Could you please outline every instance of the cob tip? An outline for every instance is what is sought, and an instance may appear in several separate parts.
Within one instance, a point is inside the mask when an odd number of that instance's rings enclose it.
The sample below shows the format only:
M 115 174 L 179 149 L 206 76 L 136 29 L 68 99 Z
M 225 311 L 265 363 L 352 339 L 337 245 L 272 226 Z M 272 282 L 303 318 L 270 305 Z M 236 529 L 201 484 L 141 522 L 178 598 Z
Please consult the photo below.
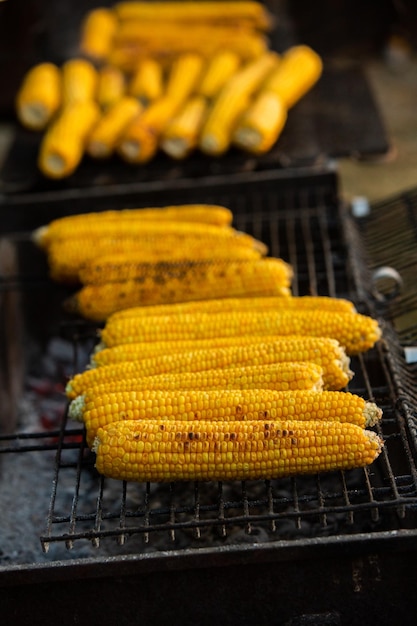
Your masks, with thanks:
M 46 235 L 48 231 L 48 227 L 47 225 L 43 225 L 43 226 L 36 228 L 32 233 L 31 240 L 32 238 L 33 243 L 39 247 L 44 247 L 44 240 Z
M 381 419 L 383 414 L 382 409 L 372 402 L 366 402 L 364 410 L 365 422 L 366 426 L 369 427 L 376 425 Z
M 76 421 L 82 421 L 82 417 L 83 411 L 85 404 L 85 395 L 80 395 L 75 398 L 70 402 L 68 410 L 68 416 L 72 419 Z

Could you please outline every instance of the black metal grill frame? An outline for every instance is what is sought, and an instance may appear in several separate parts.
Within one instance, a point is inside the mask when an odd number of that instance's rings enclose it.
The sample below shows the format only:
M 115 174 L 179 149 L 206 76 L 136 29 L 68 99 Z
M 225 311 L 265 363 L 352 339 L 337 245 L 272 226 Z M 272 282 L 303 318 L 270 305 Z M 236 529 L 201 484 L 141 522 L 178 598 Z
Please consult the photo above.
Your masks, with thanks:
M 370 468 L 262 483 L 142 485 L 118 484 L 98 476 L 93 467 L 94 455 L 87 450 L 81 430 L 65 420 L 61 432 L 31 439 L 10 435 L 2 451 L 21 451 L 51 447 L 56 449 L 56 468 L 51 467 L 52 494 L 46 529 L 39 539 L 45 552 L 52 543 L 71 548 L 86 541 L 97 548 L 117 545 L 117 554 L 145 553 L 151 548 L 175 550 L 181 545 L 195 548 L 218 547 L 244 541 L 266 542 L 287 541 L 300 548 L 314 538 L 355 538 L 366 532 L 375 538 L 386 532 L 415 529 L 417 504 L 416 442 L 414 424 L 416 405 L 413 391 L 415 374 L 405 363 L 397 336 L 372 297 L 362 243 L 355 224 L 338 197 L 336 174 L 331 170 L 306 179 L 289 182 L 273 172 L 227 177 L 227 185 L 219 179 L 217 187 L 211 179 L 205 188 L 190 186 L 176 191 L 176 202 L 204 200 L 229 206 L 235 214 L 235 226 L 268 243 L 271 255 L 283 257 L 293 265 L 295 272 L 294 293 L 301 295 L 308 293 L 352 298 L 359 310 L 378 316 L 384 331 L 383 339 L 371 352 L 351 359 L 355 377 L 349 385 L 350 390 L 376 402 L 384 411 L 383 423 L 377 428 L 385 441 L 384 453 Z M 74 339 L 74 369 L 78 369 L 77 356 L 87 342 L 94 340 L 95 327 L 70 318 L 57 324 L 61 335 Z M 165 192 L 158 196 L 137 195 L 137 206 L 165 204 Z M 31 276 L 23 273 L 15 279 L 15 286 L 37 293 Z M 70 505 L 60 499 L 61 480 L 73 485 Z M 22 244 L 26 237 L 18 235 L 15 242 Z

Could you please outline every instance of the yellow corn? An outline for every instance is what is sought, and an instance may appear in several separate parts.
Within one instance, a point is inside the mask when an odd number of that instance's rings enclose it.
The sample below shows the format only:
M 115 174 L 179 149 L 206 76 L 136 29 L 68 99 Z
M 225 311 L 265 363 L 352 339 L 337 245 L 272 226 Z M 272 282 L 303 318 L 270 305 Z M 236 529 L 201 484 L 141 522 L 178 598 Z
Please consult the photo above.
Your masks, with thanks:
M 93 368 L 125 361 L 133 361 L 153 357 L 160 355 L 201 350 L 240 345 L 240 346 L 249 345 L 256 343 L 267 343 L 272 342 L 280 337 L 276 335 L 271 336 L 265 335 L 246 335 L 238 337 L 217 337 L 210 339 L 159 341 L 132 343 L 125 343 L 108 348 L 104 347 L 99 343 L 91 357 L 90 364 Z
M 99 69 L 97 88 L 96 99 L 101 108 L 105 110 L 121 100 L 125 94 L 126 88 L 124 74 L 117 68 L 107 65 Z
M 217 156 L 223 154 L 230 146 L 233 132 L 238 119 L 247 107 L 250 99 L 276 65 L 280 64 L 279 57 L 276 53 L 268 51 L 259 58 L 245 66 L 227 81 L 214 101 L 200 134 L 199 145 L 201 150 L 209 155 Z
M 178 221 L 207 223 L 222 226 L 230 226 L 233 216 L 231 210 L 223 206 L 204 204 L 190 204 L 188 205 L 175 205 L 158 208 L 154 207 L 134 209 L 111 210 L 70 215 L 52 220 L 49 224 L 40 227 L 34 231 L 32 236 L 33 240 L 38 246 L 45 247 L 54 239 L 61 239 L 69 237 L 75 229 L 78 238 L 81 231 L 87 222 L 92 227 L 104 221 L 123 221 L 127 220 L 152 221 Z
M 176 221 L 172 220 L 160 221 L 156 218 L 153 220 L 129 219 L 131 218 L 123 219 L 120 213 L 120 218 L 115 220 L 86 220 L 78 225 L 72 232 L 68 231 L 61 236 L 66 239 L 78 239 L 87 235 L 95 238 L 112 235 L 115 239 L 119 236 L 132 235 L 154 237 L 159 237 L 172 234 L 181 238 L 192 237 L 206 238 L 215 237 L 226 242 L 231 239 L 241 238 L 245 240 L 252 241 L 252 237 L 231 227 L 220 227 L 214 224 L 206 224 L 199 222 Z M 58 241 L 58 235 L 55 235 L 55 241 Z
M 324 388 L 330 390 L 339 390 L 344 388 L 352 378 L 353 373 L 350 369 L 350 359 L 337 341 L 327 338 L 305 337 L 283 337 L 269 343 L 261 343 L 239 346 L 233 346 L 162 355 L 156 357 L 107 365 L 87 370 L 77 374 L 70 379 L 66 387 L 66 395 L 71 399 L 85 392 L 88 387 L 103 382 L 124 378 L 150 376 L 167 373 L 194 372 L 213 369 L 252 365 L 264 365 L 274 363 L 303 362 L 312 362 L 322 367 Z
M 261 154 L 267 152 L 277 141 L 287 121 L 287 110 L 280 97 L 271 91 L 263 90 L 249 106 L 240 119 L 233 134 L 233 143 L 239 148 L 255 154 Z
M 216 53 L 208 61 L 197 89 L 197 93 L 209 100 L 214 98 L 229 79 L 234 75 L 241 65 L 241 58 L 234 50 L 220 50 Z
M 106 58 L 113 44 L 113 38 L 118 26 L 118 20 L 116 15 L 112 9 L 102 8 L 98 8 L 89 11 L 83 20 L 81 26 L 81 35 L 80 48 L 81 52 L 92 59 L 99 61 Z
M 138 99 L 144 106 L 162 97 L 164 92 L 164 73 L 162 65 L 157 59 L 148 57 L 141 60 L 138 67 L 133 74 L 129 83 L 128 91 L 130 95 Z
M 135 267 L 135 274 L 138 279 L 144 273 L 149 276 L 160 274 L 172 264 L 173 271 L 190 265 L 200 266 L 205 263 L 216 272 L 215 267 L 222 263 L 226 266 L 236 259 L 243 263 L 249 263 L 259 259 L 264 252 L 261 246 L 255 241 L 251 242 L 241 238 L 225 238 L 207 237 L 205 243 L 198 237 L 183 237 L 173 234 L 168 234 L 163 237 L 141 237 L 137 235 L 113 237 L 111 235 L 95 238 L 93 247 L 91 237 L 86 235 L 80 239 L 58 240 L 48 247 L 48 260 L 51 276 L 54 280 L 64 282 L 79 282 L 80 270 L 91 261 L 94 268 L 95 260 L 100 268 L 100 255 L 131 253 L 135 254 L 139 247 L 143 261 L 140 268 Z M 132 292 L 129 297 L 130 307 L 138 304 L 137 296 Z M 288 289 L 281 290 L 277 285 L 274 291 L 275 295 L 288 295 Z M 114 291 L 109 289 L 111 298 L 117 298 L 118 287 L 116 283 Z M 93 275 L 98 275 L 99 270 L 93 269 Z M 127 287 L 134 288 L 131 280 Z M 120 272 L 117 265 L 115 273 Z M 87 297 L 89 289 L 83 297 Z M 197 259 L 191 262 L 187 259 Z M 214 259 L 211 263 L 208 259 Z M 96 289 L 100 291 L 98 284 Z M 207 247 L 203 248 L 204 243 Z
M 382 412 L 374 403 L 366 401 L 359 396 L 341 391 L 313 391 L 309 390 L 277 391 L 268 389 L 236 390 L 178 390 L 174 392 L 159 389 L 152 390 L 117 392 L 89 397 L 88 391 L 82 400 L 74 401 L 79 408 L 73 407 L 73 414 L 85 424 L 87 443 L 91 448 L 99 428 L 121 420 L 136 420 L 159 419 L 166 421 L 183 421 L 194 422 L 199 420 L 222 421 L 244 421 L 276 419 L 325 422 L 327 421 L 356 424 L 362 428 L 375 424 L 381 418 Z
M 203 2 L 194 1 L 185 3 L 176 1 L 160 2 L 121 2 L 114 4 L 114 10 L 119 20 L 136 20 L 145 24 L 148 28 L 159 21 L 193 25 L 197 23 L 222 25 L 226 23 L 237 24 L 246 24 L 256 29 L 263 30 L 269 30 L 273 24 L 272 16 L 262 2 L 242 0 L 215 2 L 207 0 Z
M 356 308 L 353 302 L 344 298 L 340 298 L 325 296 L 294 296 L 284 299 L 280 297 L 244 297 L 234 298 L 229 296 L 225 298 L 176 303 L 167 305 L 158 305 L 143 307 L 135 307 L 118 311 L 112 315 L 112 319 L 120 319 L 126 317 L 157 315 L 175 315 L 179 313 L 189 313 L 198 312 L 213 313 L 240 310 L 299 310 L 312 309 L 329 310 L 345 312 L 354 312 Z
M 253 241 L 239 237 L 231 241 L 227 238 L 226 242 L 234 244 L 228 248 L 224 248 L 224 240 L 216 241 L 206 240 L 207 247 L 203 249 L 201 239 L 196 237 L 185 242 L 177 238 L 171 237 L 165 241 L 159 241 L 153 246 L 153 242 L 149 238 L 149 247 L 143 237 L 139 242 L 141 246 L 140 251 L 121 253 L 94 255 L 92 261 L 85 263 L 79 270 L 80 281 L 85 284 L 101 284 L 111 282 L 119 282 L 136 279 L 145 276 L 156 276 L 169 275 L 178 280 L 182 278 L 190 280 L 195 273 L 201 277 L 201 273 L 209 270 L 209 277 L 214 267 L 227 268 L 230 261 L 253 261 L 258 260 L 267 253 L 261 242 Z M 168 247 L 174 243 L 181 243 L 183 248 L 175 250 Z M 240 269 L 230 267 L 231 273 Z M 246 272 L 245 267 L 241 269 Z
M 140 482 L 273 479 L 288 476 L 362 467 L 372 464 L 381 452 L 383 441 L 372 431 L 365 430 L 354 424 L 349 424 L 279 420 L 265 420 L 243 422 L 194 422 L 154 420 L 138 421 L 121 421 L 99 429 L 93 447 L 96 457 L 96 468 L 99 473 L 114 479 Z
M 61 74 L 59 69 L 54 63 L 40 63 L 31 68 L 25 75 L 17 93 L 16 100 L 16 113 L 19 120 L 23 126 L 33 130 L 43 130 L 49 123 L 59 108 L 61 103 Z
M 98 73 L 93 64 L 86 59 L 76 58 L 72 58 L 65 62 L 61 67 L 62 77 L 62 101 L 64 106 L 74 102 L 84 102 L 96 99 L 96 94 L 98 82 Z
M 298 335 L 322 337 L 329 337 L 337 340 L 345 349 L 348 354 L 352 355 L 369 350 L 381 336 L 381 331 L 377 321 L 371 317 L 358 313 L 346 313 L 320 310 L 256 311 L 248 310 L 211 314 L 201 313 L 177 314 L 174 319 L 171 315 L 163 316 L 131 317 L 113 320 L 109 319 L 101 333 L 102 343 L 108 347 L 128 343 L 143 341 L 165 341 L 185 339 L 197 339 L 232 336 L 239 337 L 243 335 Z
M 205 118 L 207 111 L 207 105 L 204 97 L 196 95 L 188 100 L 168 124 L 160 139 L 160 147 L 170 157 L 176 159 L 183 159 L 190 155 L 198 143 L 199 133 Z
M 127 128 L 120 140 L 119 147 L 119 153 L 126 160 L 133 163 L 141 163 L 149 161 L 158 150 L 160 136 L 164 131 L 171 120 L 194 90 L 202 70 L 203 64 L 203 59 L 199 54 L 181 54 L 174 62 L 168 77 L 164 95 L 150 104 Z
M 68 176 L 73 173 L 81 161 L 85 151 L 85 145 L 89 134 L 99 118 L 100 112 L 98 105 L 92 100 L 74 102 L 65 106 L 54 122 L 47 130 L 42 140 L 38 160 L 39 169 L 46 177 L 59 179 Z
M 323 65 L 320 56 L 308 46 L 304 45 L 297 45 L 288 49 L 282 56 L 281 62 L 277 67 L 267 78 L 263 87 L 279 96 L 285 107 L 289 109 L 309 91 L 319 79 L 322 73 L 322 69 Z
M 92 320 L 101 321 L 106 319 L 115 312 L 124 308 L 140 305 L 158 304 L 208 298 L 218 298 L 230 296 L 288 296 L 292 274 L 291 269 L 283 260 L 272 258 L 255 260 L 221 260 L 178 263 L 143 264 L 141 272 L 137 272 L 135 278 L 117 282 L 107 282 L 100 284 L 86 284 L 72 297 L 73 309 L 83 316 Z M 120 321 L 121 324 L 135 317 Z M 143 340 L 138 334 L 137 341 Z
M 314 390 L 319 391 L 323 390 L 322 367 L 316 364 L 307 362 L 289 362 L 263 365 L 235 367 L 194 372 L 172 373 L 143 377 L 129 378 L 121 378 L 115 381 L 99 383 L 87 389 L 85 394 L 79 396 L 70 402 L 69 414 L 74 419 L 79 419 L 80 405 L 84 406 L 86 395 L 90 399 L 96 396 L 117 392 L 152 390 L 158 389 L 167 391 L 221 389 L 272 389 L 277 391 L 304 390 Z
M 103 113 L 89 135 L 86 147 L 86 151 L 94 158 L 105 158 L 112 155 L 120 137 L 129 123 L 141 112 L 141 106 L 135 98 L 126 96 L 121 98 L 114 104 L 109 107 L 105 113 Z

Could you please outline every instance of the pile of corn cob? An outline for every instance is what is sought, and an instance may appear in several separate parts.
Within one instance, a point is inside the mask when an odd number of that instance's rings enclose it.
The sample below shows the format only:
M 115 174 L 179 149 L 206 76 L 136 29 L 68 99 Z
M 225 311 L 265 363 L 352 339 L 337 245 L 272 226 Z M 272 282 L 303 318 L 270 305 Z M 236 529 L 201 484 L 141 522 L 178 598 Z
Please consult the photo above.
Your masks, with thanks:
M 231 212 L 223 206 L 187 205 L 161 208 L 138 209 L 71 216 L 58 219 L 34 232 L 35 241 L 47 251 L 54 278 L 66 280 L 89 276 L 92 281 L 74 296 L 78 311 L 94 319 L 105 320 L 89 367 L 70 379 L 65 390 L 70 401 L 69 415 L 85 424 L 88 445 L 95 451 L 97 471 L 114 478 L 143 481 L 261 479 L 369 465 L 381 452 L 383 441 L 370 429 L 381 419 L 381 411 L 375 404 L 345 390 L 353 375 L 349 356 L 370 350 L 381 336 L 377 321 L 358 312 L 349 300 L 326 297 L 293 297 L 290 291 L 291 267 L 280 259 L 266 257 L 263 243 L 233 229 Z M 143 260 L 158 239 L 166 242 L 164 261 Z M 131 235 L 141 250 L 111 255 L 112 246 L 121 241 L 121 251 Z M 241 237 L 248 249 L 257 251 L 256 258 L 239 258 Z M 171 262 L 168 247 L 182 253 L 181 260 Z M 80 295 L 86 287 L 91 287 L 88 304 Z M 105 257 L 101 257 L 103 240 L 109 242 Z M 64 269 L 58 255 L 65 249 Z
M 269 49 L 267 34 L 272 27 L 272 19 L 263 4 L 253 1 L 205 2 L 121 2 L 110 8 L 97 8 L 85 15 L 80 34 L 80 54 L 59 66 L 49 62 L 41 63 L 31 68 L 24 77 L 16 98 L 17 117 L 25 127 L 44 132 L 37 165 L 45 176 L 58 179 L 68 176 L 75 171 L 85 154 L 95 159 L 107 158 L 115 154 L 127 162 L 139 164 L 149 162 L 160 150 L 173 159 L 184 159 L 197 150 L 214 157 L 224 154 L 233 146 L 254 154 L 266 153 L 278 139 L 286 123 L 288 112 L 316 83 L 322 72 L 321 58 L 309 46 L 297 45 L 280 54 Z
M 96 454 L 96 466 L 99 472 L 111 478 L 136 481 L 219 480 L 267 479 L 299 474 L 367 466 L 380 454 L 383 444 L 381 438 L 368 428 L 379 422 L 383 413 L 376 405 L 344 389 L 352 377 L 349 354 L 367 351 L 380 338 L 376 321 L 358 313 L 350 301 L 323 297 L 295 297 L 228 298 L 126 309 L 110 316 L 101 332 L 101 341 L 92 356 L 90 367 L 71 377 L 65 391 L 70 400 L 69 415 L 85 424 L 87 443 Z

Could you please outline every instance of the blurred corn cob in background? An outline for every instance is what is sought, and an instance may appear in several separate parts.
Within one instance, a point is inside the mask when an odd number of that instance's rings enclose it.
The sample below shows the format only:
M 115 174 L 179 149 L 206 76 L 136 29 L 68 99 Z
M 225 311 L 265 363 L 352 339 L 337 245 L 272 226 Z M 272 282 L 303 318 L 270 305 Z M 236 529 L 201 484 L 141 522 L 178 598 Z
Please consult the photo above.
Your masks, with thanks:
M 41 171 L 49 177 L 59 179 L 69 175 L 76 169 L 84 154 L 87 137 L 98 119 L 100 114 L 98 105 L 92 100 L 80 100 L 67 104 L 62 110 L 47 131 L 41 142 L 38 164 Z
M 89 155 L 96 158 L 106 158 L 113 154 L 119 140 L 126 128 L 136 116 L 140 113 L 142 108 L 139 102 L 134 98 L 126 96 L 119 99 L 106 110 L 100 117 L 97 123 L 89 134 L 86 145 L 86 150 Z
M 126 82 L 124 74 L 116 68 L 109 65 L 106 65 L 99 69 L 98 75 L 96 99 L 101 109 L 105 112 L 108 108 L 117 103 L 123 98 L 126 92 Z
M 61 71 L 54 63 L 40 63 L 30 69 L 24 78 L 16 97 L 16 108 L 17 116 L 22 125 L 32 130 L 44 130 L 61 105 L 62 96 L 61 77 Z
M 78 55 L 68 59 L 59 67 L 47 62 L 31 68 L 23 78 L 16 100 L 16 114 L 22 125 L 36 131 L 46 131 L 65 105 L 74 100 L 94 100 L 104 113 L 127 95 L 139 100 L 140 110 L 118 136 L 115 154 L 132 164 L 146 164 L 161 151 L 173 159 L 186 159 L 196 150 L 216 158 L 234 146 L 258 156 L 271 149 L 285 126 L 289 109 L 312 88 L 321 75 L 322 63 L 317 54 L 306 45 L 295 46 L 279 55 L 269 48 L 268 33 L 274 26 L 273 17 L 261 2 L 170 2 L 124 2 L 106 8 L 98 7 L 86 13 L 80 26 Z M 104 133 L 103 126 L 109 125 L 108 135 L 114 136 L 115 113 L 109 117 L 102 115 L 92 127 L 91 133 Z M 86 136 L 82 149 L 92 158 L 102 158 L 102 151 L 94 149 L 94 137 Z M 42 175 L 57 177 L 49 168 L 41 167 Z M 62 169 L 60 177 L 70 176 L 74 169 Z

